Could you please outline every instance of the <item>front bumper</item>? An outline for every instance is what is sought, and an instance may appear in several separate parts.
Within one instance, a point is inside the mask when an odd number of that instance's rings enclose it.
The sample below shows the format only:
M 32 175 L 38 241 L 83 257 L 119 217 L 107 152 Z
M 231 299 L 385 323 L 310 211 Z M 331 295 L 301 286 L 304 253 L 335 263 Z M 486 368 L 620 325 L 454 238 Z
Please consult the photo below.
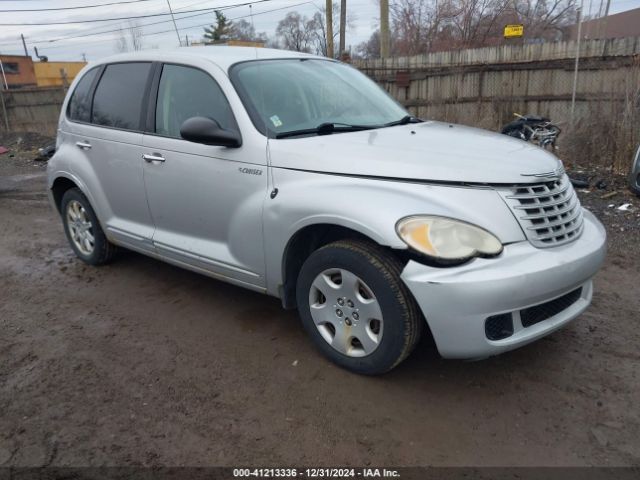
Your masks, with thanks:
M 440 354 L 446 358 L 474 359 L 494 355 L 519 347 L 542 337 L 558 329 L 582 313 L 590 303 L 592 295 L 592 279 L 604 260 L 606 248 L 606 232 L 598 220 L 589 212 L 584 210 L 584 230 L 576 241 L 558 247 L 541 249 L 534 247 L 527 241 L 506 245 L 499 258 L 487 259 L 478 258 L 462 266 L 449 268 L 434 268 L 410 260 L 400 276 L 416 299 L 427 321 Z M 520 310 L 545 303 L 569 293 L 581 287 L 582 291 L 578 300 L 567 308 L 552 316 L 528 327 L 522 326 Z M 485 332 L 486 318 L 505 313 L 512 313 L 513 334 L 501 340 L 490 340 Z

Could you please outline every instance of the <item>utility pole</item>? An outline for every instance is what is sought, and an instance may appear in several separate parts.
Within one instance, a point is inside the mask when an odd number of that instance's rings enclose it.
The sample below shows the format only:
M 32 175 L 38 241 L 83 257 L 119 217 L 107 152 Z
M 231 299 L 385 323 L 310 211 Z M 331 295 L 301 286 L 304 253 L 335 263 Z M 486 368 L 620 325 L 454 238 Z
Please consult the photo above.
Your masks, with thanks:
M 575 119 L 574 115 L 575 113 L 575 106 L 578 75 L 579 64 L 580 48 L 582 32 L 582 0 L 581 1 L 581 5 L 577 8 L 578 20 L 577 38 L 576 47 L 576 52 L 574 70 L 574 74 L 571 105 L 570 122 L 571 127 L 573 130 Z
M 605 9 L 604 18 L 601 23 L 602 23 L 602 28 L 603 32 L 602 37 L 606 39 L 607 33 L 607 23 L 609 12 L 611 0 L 607 0 L 606 6 Z
M 3 80 L 3 84 L 0 84 L 0 106 L 1 104 L 3 114 L 5 127 L 7 132 L 9 131 L 9 127 L 8 116 L 3 92 L 5 89 L 8 90 L 8 86 L 1 57 L 0 60 L 0 72 Z
M 3 88 L 0 88 L 0 104 L 2 107 L 3 114 L 5 127 L 7 132 L 9 131 L 9 127 L 8 116 L 5 102 L 4 97 Z M 0 64 L 1 66 L 1 61 Z
M 334 58 L 333 29 L 333 0 L 326 0 L 326 20 L 327 50 L 326 55 L 330 58 Z
M 340 28 L 339 51 L 340 59 L 345 51 L 345 42 L 346 20 L 346 0 L 341 0 L 340 21 Z
M 380 54 L 381 58 L 385 58 L 389 57 L 390 44 L 389 23 L 389 0 L 380 0 Z
M 167 0 L 167 2 L 171 16 L 174 26 L 178 40 L 179 44 L 179 46 L 182 46 L 182 43 L 177 26 L 173 12 L 170 4 L 170 0 Z
M 3 88 L 8 90 L 8 85 L 5 74 L 5 73 L 3 65 L 1 57 L 0 60 L 0 72 L 2 77 L 3 83 Z
M 26 56 L 28 57 L 29 56 L 28 51 L 26 44 L 25 39 L 23 34 L 21 34 L 21 38 L 24 49 L 25 55 Z

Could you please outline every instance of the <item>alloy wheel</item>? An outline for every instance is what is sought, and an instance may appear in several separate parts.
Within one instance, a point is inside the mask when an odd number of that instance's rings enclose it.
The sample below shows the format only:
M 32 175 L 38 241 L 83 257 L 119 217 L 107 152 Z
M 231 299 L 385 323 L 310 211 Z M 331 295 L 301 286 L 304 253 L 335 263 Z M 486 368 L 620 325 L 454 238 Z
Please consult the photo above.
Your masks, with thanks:
M 78 200 L 71 200 L 67 205 L 66 213 L 67 217 L 67 223 L 71 239 L 78 250 L 84 255 L 90 256 L 93 252 L 95 247 L 95 239 L 93 233 L 93 226 L 85 208 Z

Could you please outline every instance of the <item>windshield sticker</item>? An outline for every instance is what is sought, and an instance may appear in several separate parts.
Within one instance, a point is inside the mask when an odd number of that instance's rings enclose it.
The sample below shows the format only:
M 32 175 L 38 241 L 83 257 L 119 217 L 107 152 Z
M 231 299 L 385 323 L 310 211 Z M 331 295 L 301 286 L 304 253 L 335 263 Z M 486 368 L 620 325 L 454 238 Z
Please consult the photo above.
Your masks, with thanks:
M 282 122 L 281 121 L 277 115 L 274 115 L 269 118 L 275 127 L 279 127 L 282 126 Z

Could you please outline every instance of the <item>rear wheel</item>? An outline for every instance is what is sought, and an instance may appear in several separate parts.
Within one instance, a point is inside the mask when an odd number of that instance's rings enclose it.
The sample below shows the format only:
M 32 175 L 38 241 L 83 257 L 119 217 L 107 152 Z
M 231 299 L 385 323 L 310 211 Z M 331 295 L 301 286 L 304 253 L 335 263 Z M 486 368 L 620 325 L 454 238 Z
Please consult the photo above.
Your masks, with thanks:
M 93 265 L 100 265 L 109 262 L 115 254 L 116 247 L 108 241 L 88 200 L 78 188 L 73 188 L 66 191 L 62 199 L 61 208 L 64 230 L 70 245 L 76 255 L 86 263 Z
M 343 240 L 325 246 L 313 253 L 305 262 L 298 278 L 296 292 L 298 307 L 304 327 L 318 348 L 330 359 L 339 365 L 356 373 L 369 374 L 381 374 L 393 368 L 408 356 L 418 342 L 424 321 L 412 296 L 400 278 L 402 263 L 388 252 L 375 244 L 356 240 Z

